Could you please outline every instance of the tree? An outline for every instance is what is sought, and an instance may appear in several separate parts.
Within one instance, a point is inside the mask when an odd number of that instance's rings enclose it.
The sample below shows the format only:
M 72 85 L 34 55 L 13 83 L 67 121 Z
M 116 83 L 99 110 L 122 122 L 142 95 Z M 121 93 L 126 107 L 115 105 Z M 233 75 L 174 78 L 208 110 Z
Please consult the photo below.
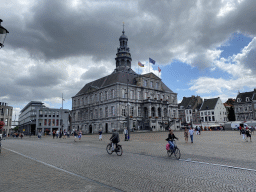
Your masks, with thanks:
M 231 121 L 235 121 L 236 119 L 235 118 L 235 114 L 233 106 L 231 106 L 228 110 L 228 120 Z
M 16 132 L 20 129 L 19 128 L 17 125 L 14 129 L 15 133 Z

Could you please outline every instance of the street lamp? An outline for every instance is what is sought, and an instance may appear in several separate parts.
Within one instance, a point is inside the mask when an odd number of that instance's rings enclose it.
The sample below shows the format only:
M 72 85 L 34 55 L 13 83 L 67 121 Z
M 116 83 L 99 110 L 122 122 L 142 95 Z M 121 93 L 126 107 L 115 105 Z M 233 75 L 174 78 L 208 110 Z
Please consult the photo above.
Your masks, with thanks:
M 130 131 L 129 118 L 129 114 L 130 116 L 129 111 L 129 103 L 128 99 L 129 99 L 128 84 L 129 80 L 128 75 L 129 72 L 127 70 L 127 115 L 128 113 L 127 118 L 127 124 L 128 138 L 128 142 L 130 138 Z
M 7 35 L 7 33 L 9 33 L 7 29 L 5 29 L 2 25 L 1 27 L 1 22 L 3 22 L 2 18 L 1 20 L 0 18 L 0 49 L 4 46 L 4 42 Z

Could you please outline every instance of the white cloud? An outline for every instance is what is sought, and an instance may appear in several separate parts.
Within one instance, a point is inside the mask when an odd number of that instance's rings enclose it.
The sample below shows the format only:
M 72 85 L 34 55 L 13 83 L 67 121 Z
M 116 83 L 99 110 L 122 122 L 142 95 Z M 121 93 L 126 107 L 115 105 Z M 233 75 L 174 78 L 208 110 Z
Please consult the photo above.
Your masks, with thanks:
M 68 98 L 74 96 L 86 83 L 111 73 L 115 67 L 115 57 L 116 49 L 119 45 L 118 39 L 122 30 L 122 22 L 125 22 L 125 31 L 129 39 L 128 43 L 133 61 L 132 66 L 137 73 L 137 60 L 144 61 L 151 57 L 155 59 L 159 65 L 168 65 L 174 60 L 179 60 L 199 69 L 211 68 L 213 70 L 220 69 L 230 75 L 232 79 L 201 77 L 195 80 L 191 89 L 199 93 L 211 93 L 210 87 L 203 82 L 214 83 L 213 90 L 221 94 L 227 90 L 235 89 L 239 87 L 247 86 L 248 80 L 242 78 L 247 77 L 252 85 L 256 81 L 252 75 L 256 72 L 255 63 L 255 38 L 240 54 L 228 59 L 220 58 L 221 52 L 218 48 L 225 43 L 232 33 L 238 32 L 252 36 L 256 36 L 256 16 L 255 11 L 256 1 L 252 0 L 237 1 L 227 0 L 189 1 L 185 0 L 175 1 L 163 1 L 159 2 L 154 0 L 128 1 L 83 1 L 79 0 L 67 1 L 52 1 L 14 0 L 10 1 L 4 0 L 0 7 L 5 18 L 3 24 L 10 32 L 6 39 L 4 48 L 0 53 L 0 69 L 5 72 L 1 74 L 0 90 L 2 94 L 0 98 L 11 104 L 22 104 L 34 100 L 57 102 L 62 92 Z M 147 65 L 139 70 L 144 74 L 149 72 L 149 67 Z M 150 71 L 158 76 L 159 72 L 151 67 Z M 238 84 L 233 86 L 232 82 Z

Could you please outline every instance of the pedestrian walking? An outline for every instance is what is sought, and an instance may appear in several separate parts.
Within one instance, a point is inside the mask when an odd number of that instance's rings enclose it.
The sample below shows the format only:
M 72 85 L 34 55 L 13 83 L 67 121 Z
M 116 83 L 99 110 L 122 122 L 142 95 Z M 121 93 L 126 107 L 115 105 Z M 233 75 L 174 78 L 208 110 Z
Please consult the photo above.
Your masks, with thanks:
M 198 127 L 199 135 L 201 135 L 201 130 L 200 126 Z
M 125 136 L 125 140 L 123 141 L 128 141 L 128 132 L 127 128 L 125 128 L 123 133 Z
M 59 135 L 59 130 L 57 130 L 56 133 L 55 137 L 56 136 L 57 139 Z
M 41 139 L 42 133 L 41 135 L 41 131 L 39 131 L 38 134 L 38 138 Z
M 199 135 L 199 131 L 197 125 L 195 129 L 196 131 L 196 135 Z
M 188 143 L 188 131 L 186 127 L 184 131 L 185 142 Z
M 60 129 L 59 134 L 59 138 L 61 138 L 63 134 L 62 129 Z
M 98 131 L 99 135 L 99 141 L 102 141 L 102 129 L 99 129 L 99 133 Z
M 240 136 L 242 133 L 242 128 L 240 124 L 239 128 L 240 132 Z
M 67 139 L 66 138 L 67 133 L 65 129 L 64 128 L 63 135 L 63 139 Z
M 190 135 L 191 143 L 193 143 L 193 137 L 194 131 L 191 126 L 189 131 L 188 131 Z
M 75 129 L 73 135 L 74 133 L 74 141 L 76 142 L 77 135 L 77 131 Z
M 53 130 L 52 134 L 53 136 L 53 140 L 55 137 L 55 130 Z
M 79 140 L 81 140 L 82 135 L 82 131 L 80 129 L 78 136 Z
M 22 132 L 20 135 L 21 140 L 23 138 L 24 134 Z
M 68 131 L 67 134 L 67 138 L 71 137 L 70 136 L 70 131 Z
M 243 127 L 241 130 L 242 137 L 243 135 L 243 140 L 246 140 L 245 133 L 245 131 Z
M 249 128 L 247 127 L 245 132 L 246 136 L 246 142 L 248 142 L 247 138 L 249 137 L 250 139 L 250 143 L 251 141 L 251 134 Z

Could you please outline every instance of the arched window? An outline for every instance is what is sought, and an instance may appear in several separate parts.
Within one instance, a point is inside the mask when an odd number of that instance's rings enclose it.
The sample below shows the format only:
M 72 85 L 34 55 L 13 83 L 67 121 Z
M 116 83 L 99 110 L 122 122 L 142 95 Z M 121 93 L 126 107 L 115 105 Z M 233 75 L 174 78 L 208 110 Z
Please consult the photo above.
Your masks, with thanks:
M 158 111 L 158 117 L 161 117 L 161 108 L 159 106 Z
M 148 111 L 147 107 L 144 107 L 144 118 L 148 118 Z

